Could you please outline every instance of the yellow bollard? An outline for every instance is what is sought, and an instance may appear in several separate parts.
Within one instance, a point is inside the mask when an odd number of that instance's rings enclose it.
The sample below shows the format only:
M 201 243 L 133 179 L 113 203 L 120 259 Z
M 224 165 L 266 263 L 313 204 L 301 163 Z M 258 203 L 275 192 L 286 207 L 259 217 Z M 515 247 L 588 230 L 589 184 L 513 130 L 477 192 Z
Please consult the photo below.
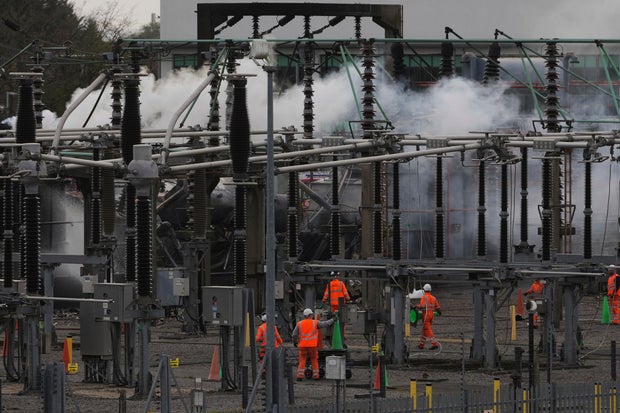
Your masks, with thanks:
M 524 388 L 522 391 L 523 402 L 522 411 L 524 413 L 528 413 L 528 390 Z
M 516 309 L 515 305 L 511 305 L 510 308 L 511 331 L 511 341 L 515 341 L 517 340 L 516 321 Z
M 412 400 L 412 405 L 414 412 L 417 410 L 417 381 L 414 379 L 410 379 L 410 396 Z
M 425 394 L 427 406 L 426 407 L 427 409 L 427 413 L 432 413 L 432 385 L 431 383 L 427 383 L 425 387 Z
M 493 385 L 493 392 L 494 390 L 493 398 L 494 402 L 493 411 L 495 413 L 501 413 L 500 405 L 501 401 L 501 392 L 500 394 L 501 386 L 500 379 L 498 378 L 494 378 Z
M 602 386 L 598 383 L 594 383 L 594 413 L 600 413 L 602 408 L 601 404 L 600 395 L 601 397 L 600 386 Z
M 246 312 L 246 316 L 245 323 L 246 323 L 245 336 L 246 340 L 245 341 L 245 347 L 248 348 L 249 348 L 251 344 L 250 325 L 250 317 L 249 312 Z
M 610 394 L 609 411 L 613 412 L 617 411 L 618 406 L 617 403 L 617 390 L 615 386 L 613 386 L 610 390 Z
M 405 337 L 409 338 L 411 335 L 411 327 L 410 322 L 406 322 L 404 326 L 405 327 L 404 329 Z

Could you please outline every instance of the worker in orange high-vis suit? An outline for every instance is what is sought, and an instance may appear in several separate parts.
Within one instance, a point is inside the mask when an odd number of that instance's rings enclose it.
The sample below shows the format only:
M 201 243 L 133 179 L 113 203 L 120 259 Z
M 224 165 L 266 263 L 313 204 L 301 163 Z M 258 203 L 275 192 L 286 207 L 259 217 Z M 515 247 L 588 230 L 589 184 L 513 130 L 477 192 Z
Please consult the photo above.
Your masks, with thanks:
M 419 342 L 418 348 L 424 349 L 427 339 L 431 344 L 431 349 L 435 350 L 439 348 L 439 344 L 434 335 L 432 329 L 432 325 L 435 312 L 439 315 L 441 314 L 441 308 L 439 302 L 436 297 L 431 294 L 431 285 L 426 283 L 423 287 L 424 293 L 419 303 L 414 307 L 422 313 L 423 326 L 422 335 Z
M 261 318 L 263 322 L 258 328 L 255 339 L 256 342 L 259 346 L 259 361 L 262 362 L 265 354 L 267 343 L 267 315 L 263 314 Z M 279 333 L 277 326 L 274 326 L 275 330 L 275 349 L 282 345 L 283 341 Z
M 333 271 L 331 274 L 333 278 L 327 285 L 324 293 L 322 301 L 325 303 L 329 302 L 332 312 L 335 312 L 339 310 L 339 298 L 343 298 L 345 303 L 350 301 L 350 297 L 346 287 L 345 283 L 339 279 L 339 273 Z
M 607 286 L 607 294 L 609 301 L 610 306 L 613 316 L 612 324 L 620 324 L 620 275 L 617 273 L 615 265 L 609 265 L 609 274 Z
M 530 288 L 523 293 L 526 296 L 530 296 L 542 298 L 546 281 L 541 279 L 535 279 Z M 533 315 L 533 327 L 538 329 L 539 320 L 539 316 L 537 311 Z
M 303 312 L 304 319 L 298 322 L 292 334 L 294 344 L 298 349 L 299 363 L 297 373 L 297 381 L 303 380 L 306 366 L 308 358 L 310 359 L 312 370 L 312 378 L 316 380 L 320 379 L 318 357 L 319 335 L 319 329 L 330 326 L 334 324 L 335 319 L 324 320 L 316 320 L 313 316 L 313 312 L 310 308 L 306 308 Z

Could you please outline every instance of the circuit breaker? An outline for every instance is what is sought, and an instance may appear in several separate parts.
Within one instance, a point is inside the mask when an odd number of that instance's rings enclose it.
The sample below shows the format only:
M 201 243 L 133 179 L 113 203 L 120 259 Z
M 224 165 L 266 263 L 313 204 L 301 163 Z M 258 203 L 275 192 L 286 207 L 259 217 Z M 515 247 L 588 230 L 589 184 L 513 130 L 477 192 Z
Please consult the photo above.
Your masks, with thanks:
M 101 320 L 105 321 L 122 322 L 131 322 L 132 320 L 130 313 L 129 315 L 130 306 L 133 300 L 133 293 L 134 283 L 103 283 L 94 285 L 94 299 L 107 299 L 112 300 L 102 307 Z
M 204 322 L 208 324 L 234 326 L 241 326 L 243 323 L 243 287 L 217 286 L 206 286 L 202 288 L 202 312 Z

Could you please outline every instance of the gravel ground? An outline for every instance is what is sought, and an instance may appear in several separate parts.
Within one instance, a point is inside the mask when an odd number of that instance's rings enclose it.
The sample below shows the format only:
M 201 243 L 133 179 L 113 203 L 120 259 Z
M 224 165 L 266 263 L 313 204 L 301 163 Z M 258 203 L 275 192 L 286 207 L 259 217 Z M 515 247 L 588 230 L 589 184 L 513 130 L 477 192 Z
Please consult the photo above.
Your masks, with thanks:
M 418 392 L 424 392 L 424 385 L 431 383 L 435 392 L 458 391 L 463 386 L 470 388 L 491 385 L 494 378 L 499 378 L 503 384 L 510 384 L 514 366 L 514 347 L 519 346 L 527 350 L 527 326 L 525 321 L 517 323 L 517 341 L 510 341 L 510 321 L 508 308 L 501 308 L 496 317 L 496 339 L 500 356 L 499 368 L 490 371 L 469 360 L 469 341 L 473 333 L 471 292 L 460 288 L 435 288 L 434 293 L 441 302 L 443 315 L 435 319 L 434 330 L 441 343 L 440 351 L 418 350 L 416 345 L 422 327 L 411 328 L 411 337 L 407 337 L 407 346 L 410 350 L 408 362 L 405 366 L 388 366 L 388 382 L 387 397 L 406 397 L 409 393 L 410 380 L 418 380 Z M 206 391 L 206 412 L 241 410 L 242 397 L 240 391 L 223 391 L 221 382 L 207 381 L 217 336 L 213 331 L 203 335 L 181 333 L 177 320 L 167 319 L 152 328 L 152 370 L 154 373 L 161 353 L 180 360 L 180 366 L 172 370 L 178 386 L 173 389 L 172 411 L 185 412 L 182 400 L 189 406 L 190 393 L 195 386 L 195 378 L 202 378 L 202 389 Z M 611 379 L 610 358 L 610 341 L 618 339 L 620 327 L 601 324 L 602 296 L 585 296 L 580 303 L 580 324 L 583 334 L 583 344 L 579 351 L 579 366 L 566 366 L 556 359 L 552 369 L 552 380 L 557 383 L 572 383 L 606 381 Z M 80 373 L 68 376 L 67 407 L 65 412 L 119 412 L 119 398 L 122 392 L 127 395 L 127 412 L 146 412 L 146 400 L 134 397 L 133 389 L 83 382 L 80 363 Z M 346 381 L 346 398 L 353 398 L 357 394 L 369 394 L 374 383 L 375 369 L 369 367 L 369 348 L 365 339 L 360 335 L 352 333 L 347 335 L 347 343 L 353 364 L 351 379 Z M 40 392 L 21 394 L 22 384 L 7 382 L 3 369 L 1 376 L 2 384 L 2 411 L 42 412 L 42 400 Z M 324 379 L 319 381 L 305 380 L 294 384 L 295 404 L 317 403 L 334 394 L 334 382 Z M 79 335 L 70 329 L 80 325 L 76 315 L 58 315 L 56 320 L 61 340 L 69 332 L 73 333 L 75 342 L 79 344 Z M 58 347 L 43 356 L 44 362 L 61 360 L 62 348 Z M 541 381 L 546 379 L 545 355 L 541 355 Z M 154 412 L 161 411 L 159 400 L 156 396 L 149 408 Z M 523 356 L 524 383 L 527 383 L 527 352 Z M 285 343 L 292 358 L 297 353 L 290 343 Z M 78 344 L 74 350 L 74 360 L 81 362 Z M 558 335 L 561 344 L 563 329 L 561 325 Z M 261 405 L 258 399 L 253 406 Z M 537 342 L 540 332 L 536 331 Z

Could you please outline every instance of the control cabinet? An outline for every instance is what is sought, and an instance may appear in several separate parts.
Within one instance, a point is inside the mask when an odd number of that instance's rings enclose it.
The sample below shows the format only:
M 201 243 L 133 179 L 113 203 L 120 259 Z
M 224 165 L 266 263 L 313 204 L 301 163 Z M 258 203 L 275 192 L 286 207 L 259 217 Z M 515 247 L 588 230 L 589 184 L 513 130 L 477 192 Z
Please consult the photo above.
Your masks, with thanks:
M 106 304 L 104 303 L 101 316 L 101 320 L 105 321 L 120 322 L 131 322 L 132 319 L 129 313 L 130 306 L 133 300 L 133 293 L 134 283 L 102 283 L 94 285 L 94 299 L 108 299 L 113 300 Z
M 202 311 L 204 323 L 217 325 L 240 326 L 243 324 L 243 287 L 217 286 L 206 286 L 202 288 Z

